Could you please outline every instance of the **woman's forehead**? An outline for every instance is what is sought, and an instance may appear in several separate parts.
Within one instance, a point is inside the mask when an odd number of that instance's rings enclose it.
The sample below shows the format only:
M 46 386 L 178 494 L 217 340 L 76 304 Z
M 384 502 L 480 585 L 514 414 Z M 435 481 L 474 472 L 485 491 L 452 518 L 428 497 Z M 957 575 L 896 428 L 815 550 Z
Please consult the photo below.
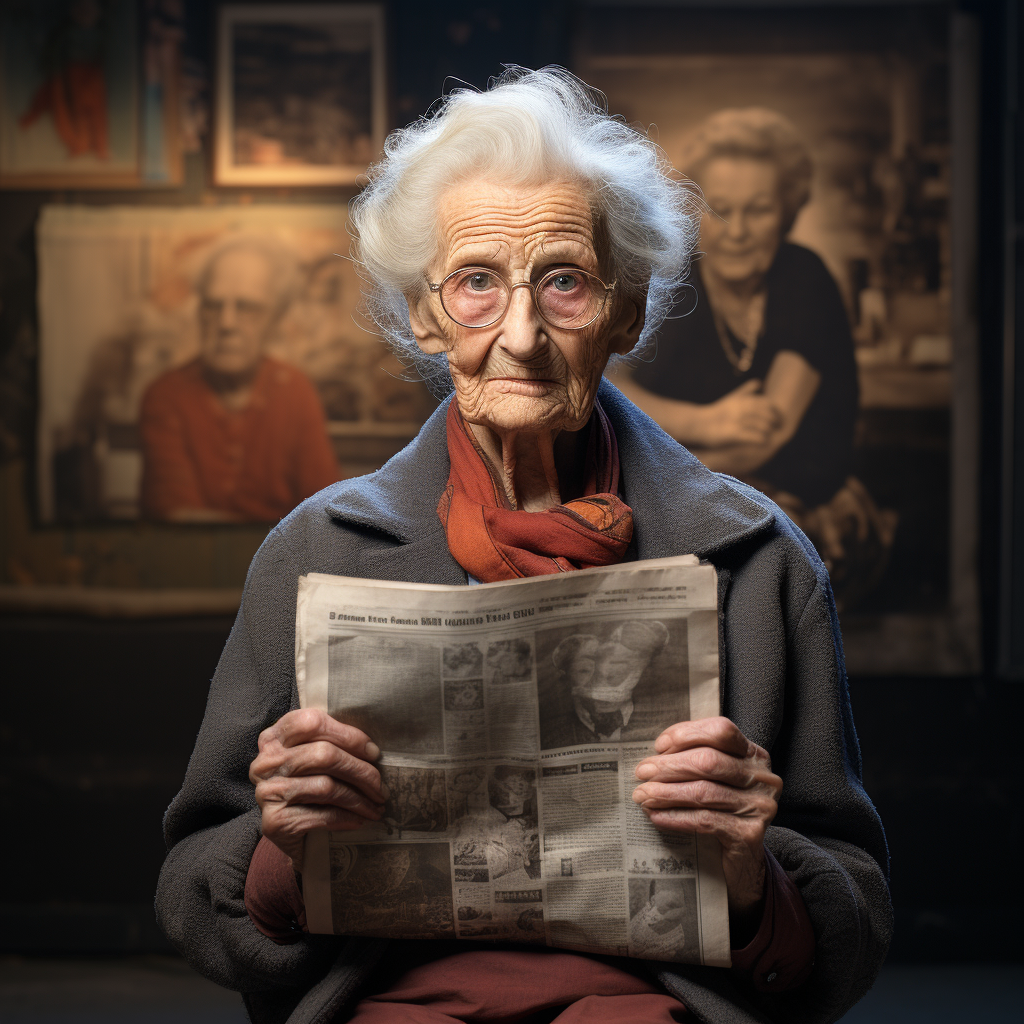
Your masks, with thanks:
M 585 250 L 596 256 L 594 224 L 588 196 L 576 182 L 559 181 L 527 186 L 498 182 L 485 178 L 473 178 L 455 185 L 444 194 L 439 205 L 439 224 L 444 253 L 448 258 L 474 249 L 497 258 L 533 257 L 535 252 L 557 245 Z

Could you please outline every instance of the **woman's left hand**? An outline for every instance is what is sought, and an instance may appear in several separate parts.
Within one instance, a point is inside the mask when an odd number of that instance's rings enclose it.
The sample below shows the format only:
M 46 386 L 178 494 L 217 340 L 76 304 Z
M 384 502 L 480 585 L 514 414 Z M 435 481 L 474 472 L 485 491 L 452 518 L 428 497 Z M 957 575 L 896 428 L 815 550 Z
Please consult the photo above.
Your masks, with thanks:
M 777 811 L 783 780 L 772 772 L 768 752 L 747 739 L 731 720 L 721 717 L 679 723 L 666 729 L 653 744 L 658 753 L 639 763 L 635 774 L 641 781 L 632 796 L 661 831 L 697 833 L 716 836 L 721 845 L 731 915 L 738 921 L 755 916 L 763 900 L 765 879 L 764 835 Z

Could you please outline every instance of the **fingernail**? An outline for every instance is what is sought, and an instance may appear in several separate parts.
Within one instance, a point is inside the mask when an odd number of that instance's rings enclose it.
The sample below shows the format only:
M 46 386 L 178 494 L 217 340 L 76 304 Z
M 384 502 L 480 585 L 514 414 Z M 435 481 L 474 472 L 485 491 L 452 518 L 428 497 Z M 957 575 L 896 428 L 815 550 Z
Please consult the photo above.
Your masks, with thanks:
M 374 742 L 370 741 L 365 746 L 365 756 L 371 761 L 376 761 L 380 755 L 380 749 Z
M 639 764 L 635 773 L 637 777 L 643 780 L 647 780 L 651 778 L 655 775 L 657 770 L 653 764 Z

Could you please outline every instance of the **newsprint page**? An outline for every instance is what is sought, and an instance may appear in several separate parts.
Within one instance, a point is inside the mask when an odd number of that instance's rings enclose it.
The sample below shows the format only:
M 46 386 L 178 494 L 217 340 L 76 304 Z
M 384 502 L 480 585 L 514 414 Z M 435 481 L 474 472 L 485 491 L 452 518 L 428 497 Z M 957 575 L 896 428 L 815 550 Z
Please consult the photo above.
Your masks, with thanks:
M 461 587 L 381 582 L 313 574 L 299 579 L 295 667 L 302 706 L 319 708 L 367 733 L 381 747 L 380 772 L 389 793 L 383 820 L 355 830 L 309 834 L 302 873 L 308 925 L 312 932 L 422 939 L 454 938 L 542 944 L 581 951 L 719 966 L 730 965 L 727 903 L 719 846 L 711 837 L 661 834 L 631 800 L 635 768 L 665 726 L 719 713 L 717 582 L 714 568 L 684 556 L 495 584 Z

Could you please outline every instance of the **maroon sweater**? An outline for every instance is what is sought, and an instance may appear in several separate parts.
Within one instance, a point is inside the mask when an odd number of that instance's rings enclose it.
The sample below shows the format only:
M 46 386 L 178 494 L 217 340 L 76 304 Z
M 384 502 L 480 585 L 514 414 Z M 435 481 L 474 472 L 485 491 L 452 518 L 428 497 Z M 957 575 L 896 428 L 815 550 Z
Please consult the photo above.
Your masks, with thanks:
M 451 943 L 409 944 L 415 951 L 378 984 L 375 1000 L 422 1003 L 435 995 L 458 993 L 460 1001 L 472 1001 L 483 984 L 493 996 L 493 981 L 486 981 L 497 973 L 513 979 L 530 978 L 529 987 L 516 982 L 517 1011 L 527 1012 L 545 1007 L 570 1004 L 590 993 L 614 993 L 642 995 L 664 993 L 660 986 L 635 971 L 639 962 L 613 957 L 593 957 L 566 951 L 472 948 L 456 941 Z M 732 950 L 733 972 L 744 976 L 758 991 L 780 993 L 799 987 L 810 973 L 814 952 L 814 934 L 799 890 L 766 848 L 766 885 L 762 918 L 757 933 L 745 947 Z M 245 886 L 245 905 L 253 924 L 279 945 L 297 941 L 307 929 L 304 900 L 288 857 L 265 837 L 259 842 L 251 862 Z

